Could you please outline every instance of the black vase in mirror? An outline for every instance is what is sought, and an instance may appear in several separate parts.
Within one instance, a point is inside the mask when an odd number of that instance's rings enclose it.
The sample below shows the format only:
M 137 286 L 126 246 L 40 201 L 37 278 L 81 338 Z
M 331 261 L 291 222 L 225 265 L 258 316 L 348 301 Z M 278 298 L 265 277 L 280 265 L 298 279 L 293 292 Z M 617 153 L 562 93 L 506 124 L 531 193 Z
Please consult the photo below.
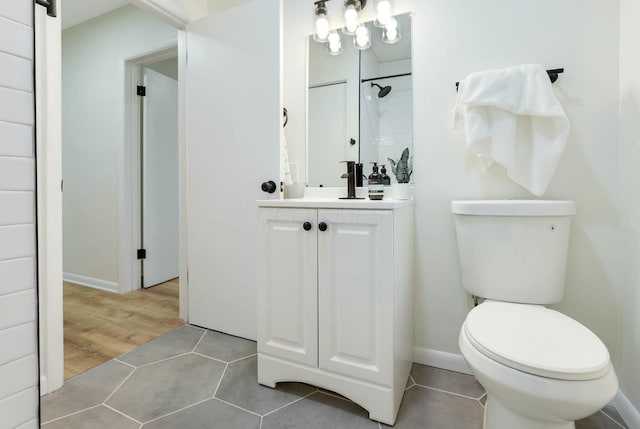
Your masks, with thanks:
M 369 199 L 374 200 L 382 200 L 384 195 L 384 183 L 381 175 L 378 171 L 378 167 L 376 162 L 372 162 L 373 166 L 373 170 L 368 179 L 368 189 Z

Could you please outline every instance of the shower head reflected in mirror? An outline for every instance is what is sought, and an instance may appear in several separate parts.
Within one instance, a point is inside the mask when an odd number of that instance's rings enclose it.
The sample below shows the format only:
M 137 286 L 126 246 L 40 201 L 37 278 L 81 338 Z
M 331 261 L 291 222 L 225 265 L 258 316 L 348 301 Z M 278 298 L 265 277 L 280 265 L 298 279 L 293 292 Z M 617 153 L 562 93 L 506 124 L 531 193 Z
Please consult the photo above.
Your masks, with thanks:
M 382 98 L 388 95 L 390 92 L 392 88 L 391 86 L 387 86 L 383 87 L 378 84 L 372 82 L 371 85 L 373 87 L 375 86 L 379 88 L 378 97 L 378 98 Z

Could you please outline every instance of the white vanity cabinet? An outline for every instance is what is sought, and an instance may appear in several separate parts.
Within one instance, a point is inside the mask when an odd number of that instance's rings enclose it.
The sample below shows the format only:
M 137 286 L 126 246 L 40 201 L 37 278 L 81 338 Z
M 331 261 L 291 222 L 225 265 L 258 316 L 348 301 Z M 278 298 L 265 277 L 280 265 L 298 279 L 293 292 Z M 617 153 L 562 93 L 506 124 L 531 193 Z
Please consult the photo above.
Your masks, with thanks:
M 393 424 L 402 398 L 412 362 L 412 286 L 413 208 L 410 202 L 325 202 L 317 207 L 305 199 L 262 202 L 259 210 L 258 279 L 258 383 L 273 387 L 279 381 L 300 381 L 334 391 L 347 397 L 368 410 L 372 419 Z

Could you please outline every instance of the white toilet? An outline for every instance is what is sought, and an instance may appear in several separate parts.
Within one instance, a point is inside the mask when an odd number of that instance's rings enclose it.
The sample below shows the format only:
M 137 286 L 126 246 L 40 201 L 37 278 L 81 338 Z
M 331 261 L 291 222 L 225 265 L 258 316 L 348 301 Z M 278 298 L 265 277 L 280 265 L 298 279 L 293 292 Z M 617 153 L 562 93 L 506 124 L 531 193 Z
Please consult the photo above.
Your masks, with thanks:
M 463 284 L 468 293 L 486 300 L 469 312 L 459 335 L 459 347 L 473 373 L 487 391 L 484 429 L 575 429 L 575 421 L 595 413 L 613 398 L 618 388 L 618 382 L 606 347 L 596 335 L 575 320 L 543 306 L 561 301 L 563 296 L 571 215 L 575 214 L 575 204 L 569 201 L 511 200 L 453 201 L 451 207 L 454 214 Z

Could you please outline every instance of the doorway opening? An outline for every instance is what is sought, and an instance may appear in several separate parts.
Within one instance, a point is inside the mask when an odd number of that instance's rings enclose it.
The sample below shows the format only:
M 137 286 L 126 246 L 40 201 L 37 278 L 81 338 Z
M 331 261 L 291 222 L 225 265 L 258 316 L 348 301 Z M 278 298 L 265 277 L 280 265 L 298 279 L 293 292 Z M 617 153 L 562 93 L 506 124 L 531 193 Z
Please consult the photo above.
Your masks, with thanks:
M 129 134 L 132 160 L 131 164 L 132 178 L 135 183 L 131 188 L 134 203 L 132 207 L 133 221 L 133 236 L 137 241 L 136 259 L 140 262 L 135 265 L 131 281 L 135 289 L 152 287 L 179 277 L 179 175 L 178 70 L 177 47 L 170 47 L 127 61 L 126 69 L 127 104 L 130 108 L 125 126 L 130 130 Z
M 179 232 L 180 202 L 179 107 L 178 30 L 130 4 L 66 30 L 62 34 L 63 129 L 62 158 L 64 183 L 63 204 L 63 254 L 64 380 L 72 377 L 169 331 L 184 323 L 179 312 L 180 288 L 180 253 Z M 146 87 L 146 93 L 138 95 L 138 89 Z
M 132 155 L 136 161 L 132 161 L 133 195 L 136 202 L 133 206 L 133 242 L 137 242 L 136 267 L 130 292 L 120 294 L 96 289 L 93 284 L 64 282 L 65 356 L 65 380 L 176 328 L 184 323 L 178 316 L 179 281 L 178 226 L 178 70 L 177 47 L 171 47 L 128 61 L 126 70 L 131 74 L 131 113 L 129 126 L 135 130 L 131 139 Z

